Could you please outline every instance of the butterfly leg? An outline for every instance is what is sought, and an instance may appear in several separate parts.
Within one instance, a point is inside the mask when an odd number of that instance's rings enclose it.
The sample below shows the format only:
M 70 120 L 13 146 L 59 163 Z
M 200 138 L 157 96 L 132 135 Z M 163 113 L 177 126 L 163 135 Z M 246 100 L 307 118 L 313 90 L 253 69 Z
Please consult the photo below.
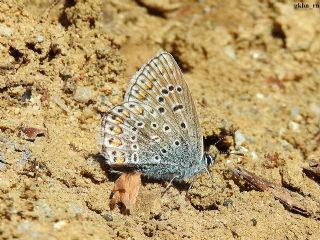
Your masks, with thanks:
M 178 177 L 176 176 L 174 176 L 170 181 L 161 195 L 163 197 L 168 190 L 172 185 L 174 179 Z

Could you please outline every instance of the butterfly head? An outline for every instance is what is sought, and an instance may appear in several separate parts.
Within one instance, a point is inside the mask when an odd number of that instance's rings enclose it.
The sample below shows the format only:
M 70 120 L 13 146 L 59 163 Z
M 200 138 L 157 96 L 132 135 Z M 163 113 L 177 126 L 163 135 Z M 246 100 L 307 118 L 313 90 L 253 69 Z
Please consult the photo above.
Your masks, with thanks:
M 206 164 L 204 165 L 208 167 L 214 164 L 215 162 L 215 157 L 210 154 L 205 152 L 203 156 L 203 163 Z

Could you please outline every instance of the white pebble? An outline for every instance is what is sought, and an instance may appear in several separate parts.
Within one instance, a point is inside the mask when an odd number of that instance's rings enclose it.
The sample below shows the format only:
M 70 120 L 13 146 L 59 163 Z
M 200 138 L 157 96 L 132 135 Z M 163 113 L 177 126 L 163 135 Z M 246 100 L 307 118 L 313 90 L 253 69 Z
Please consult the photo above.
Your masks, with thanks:
M 293 107 L 291 110 L 291 117 L 294 118 L 298 115 L 300 114 L 300 109 L 297 107 Z
M 320 106 L 314 103 L 311 103 L 310 106 L 310 110 L 314 113 L 319 116 L 320 114 Z
M 0 35 L 7 37 L 10 37 L 12 35 L 12 31 L 11 28 L 8 27 L 4 25 L 0 24 Z
M 59 221 L 53 224 L 53 228 L 57 230 L 61 229 L 66 223 L 66 221 L 62 220 L 63 221 Z
M 236 146 L 241 146 L 245 140 L 246 140 L 244 136 L 240 131 L 236 131 L 234 135 L 235 139 Z
M 63 99 L 62 99 L 58 96 L 53 96 L 52 98 L 53 102 L 55 102 L 58 106 L 64 110 L 64 111 L 69 112 L 69 110 Z
M 259 59 L 261 57 L 261 53 L 256 51 L 252 53 L 252 58 L 255 59 Z
M 261 93 L 256 93 L 256 98 L 259 99 L 263 99 L 266 97 Z
M 238 146 L 240 147 L 237 147 L 237 149 L 239 152 L 240 153 L 244 154 L 248 152 L 249 150 L 246 148 L 242 146 Z
M 232 46 L 226 46 L 224 49 L 225 54 L 231 59 L 233 60 L 236 59 L 236 54 Z
M 295 132 L 299 132 L 300 131 L 299 126 L 299 124 L 295 122 L 291 121 L 289 123 L 289 127 Z
M 283 136 L 285 134 L 286 130 L 285 128 L 280 128 L 278 134 L 280 135 L 278 136 Z
M 253 160 L 255 161 L 258 160 L 258 157 L 255 151 L 251 152 L 252 161 Z
M 42 43 L 44 41 L 44 37 L 42 35 L 38 35 L 36 36 L 36 40 L 38 43 Z
M 228 165 L 232 164 L 232 160 L 229 159 L 226 161 L 227 165 Z
M 90 101 L 93 95 L 93 92 L 91 88 L 89 87 L 77 87 L 76 91 L 74 95 L 74 99 L 79 102 L 84 103 L 86 103 Z

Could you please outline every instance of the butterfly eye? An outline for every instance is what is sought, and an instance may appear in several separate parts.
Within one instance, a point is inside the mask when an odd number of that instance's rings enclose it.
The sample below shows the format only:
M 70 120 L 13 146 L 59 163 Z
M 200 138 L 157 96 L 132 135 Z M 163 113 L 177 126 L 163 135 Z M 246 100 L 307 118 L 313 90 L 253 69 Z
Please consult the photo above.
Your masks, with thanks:
M 179 146 L 180 145 L 180 141 L 178 140 L 177 140 L 174 142 L 176 146 Z
M 181 86 L 177 86 L 176 89 L 176 90 L 178 93 L 182 92 L 182 90 Z
M 186 124 L 183 122 L 179 125 L 184 129 L 186 128 Z
M 208 166 L 209 166 L 215 163 L 215 158 L 211 155 L 207 153 L 205 153 L 203 157 L 205 161 L 205 162 L 207 165 Z
M 170 85 L 169 86 L 168 88 L 171 93 L 174 89 L 174 86 Z

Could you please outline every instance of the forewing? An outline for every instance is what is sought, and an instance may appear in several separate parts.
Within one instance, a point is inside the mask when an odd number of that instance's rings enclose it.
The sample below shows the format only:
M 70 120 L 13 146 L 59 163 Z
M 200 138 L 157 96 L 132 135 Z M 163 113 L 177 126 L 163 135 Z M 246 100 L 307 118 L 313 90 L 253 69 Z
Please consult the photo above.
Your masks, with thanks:
M 125 96 L 125 101 L 134 101 L 143 103 L 152 107 L 159 111 L 161 117 L 166 119 L 164 121 L 172 126 L 171 137 L 167 140 L 173 140 L 174 136 L 181 135 L 184 141 L 190 145 L 190 151 L 194 152 L 195 157 L 201 158 L 203 151 L 203 142 L 201 130 L 194 103 L 189 89 L 184 79 L 181 71 L 178 65 L 170 53 L 166 52 L 161 52 L 141 68 L 131 80 L 129 84 L 128 90 Z M 200 159 L 191 159 L 195 161 Z
M 176 176 L 185 168 L 191 167 L 199 162 L 203 153 L 203 149 L 202 136 L 195 108 L 188 86 L 184 80 L 180 69 L 171 55 L 166 52 L 161 52 L 142 67 L 132 79 L 129 84 L 128 90 L 125 96 L 124 103 L 113 108 L 103 117 L 101 133 L 102 141 L 102 153 L 106 159 L 107 163 L 112 166 L 130 166 L 148 175 L 158 175 Z

